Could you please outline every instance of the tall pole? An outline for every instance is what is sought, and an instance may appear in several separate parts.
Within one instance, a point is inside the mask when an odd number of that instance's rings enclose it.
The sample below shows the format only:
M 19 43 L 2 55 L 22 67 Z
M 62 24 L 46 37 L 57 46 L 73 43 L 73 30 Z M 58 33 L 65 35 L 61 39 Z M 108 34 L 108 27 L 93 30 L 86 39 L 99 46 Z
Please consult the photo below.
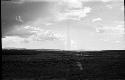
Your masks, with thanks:
M 125 43 L 125 19 L 124 17 L 123 29 L 123 43 Z M 124 5 L 124 7 L 125 7 L 125 6 Z
M 71 49 L 71 45 L 70 32 L 70 27 L 68 21 L 67 23 L 66 29 L 67 33 L 66 31 L 67 35 L 67 36 L 66 40 L 67 38 L 66 43 L 66 49 L 69 50 Z

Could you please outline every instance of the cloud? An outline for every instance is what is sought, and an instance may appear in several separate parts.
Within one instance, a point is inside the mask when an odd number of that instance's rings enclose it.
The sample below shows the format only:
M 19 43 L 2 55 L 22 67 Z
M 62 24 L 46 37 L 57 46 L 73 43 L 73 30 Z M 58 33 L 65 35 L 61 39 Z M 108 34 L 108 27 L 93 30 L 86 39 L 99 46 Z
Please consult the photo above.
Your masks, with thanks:
M 120 35 L 125 34 L 125 30 L 124 21 L 120 21 L 116 20 L 117 21 L 113 21 L 113 25 L 107 24 L 103 24 L 105 25 L 101 24 L 95 27 L 96 31 L 97 32 L 101 33 L 105 33 L 110 34 L 108 33 L 115 34 L 122 34 Z M 96 22 L 96 19 L 99 20 L 101 19 L 96 18 L 95 20 Z M 94 22 L 94 19 L 93 20 Z
M 57 8 L 55 12 L 58 12 L 54 15 L 58 15 L 56 16 L 57 20 L 65 20 L 69 19 L 74 20 L 80 20 L 81 18 L 86 16 L 88 12 L 89 13 L 91 10 L 91 8 L 89 7 L 83 7 L 83 2 L 87 1 L 91 1 L 89 0 L 21 0 L 17 1 L 11 0 L 16 3 L 32 2 L 34 2 L 46 1 L 50 2 L 54 1 L 58 4 L 57 5 L 58 10 Z M 17 19 L 18 21 L 22 21 L 21 17 L 18 16 Z
M 102 2 L 117 2 L 121 1 L 124 2 L 124 0 L 102 0 Z
M 42 3 L 37 2 L 33 3 L 27 3 L 19 5 L 15 4 L 11 4 L 11 2 L 7 2 L 7 3 L 4 4 L 4 2 L 1 6 L 1 21 L 2 25 L 1 23 L 2 27 L 2 37 L 6 36 L 11 31 L 13 30 L 14 33 L 14 29 L 16 25 L 17 27 L 17 24 L 20 28 L 21 25 L 29 24 L 27 23 L 31 24 L 32 24 L 31 22 L 33 22 L 33 25 L 35 21 L 36 23 L 38 19 L 42 19 L 39 21 L 40 24 L 40 21 L 44 23 L 43 21 L 47 18 L 51 17 L 54 12 L 53 13 L 53 9 L 54 3 L 40 2 Z M 51 9 L 49 8 L 51 5 Z M 19 0 L 14 0 L 17 1 Z
M 102 19 L 100 18 L 96 18 L 91 21 L 93 22 L 102 21 Z
M 120 32 L 118 33 L 125 34 L 125 29 L 124 25 L 117 25 L 115 29 L 116 30 Z
M 63 49 L 64 48 L 64 44 L 63 41 L 58 41 L 60 40 L 56 41 L 58 40 L 54 41 L 37 41 L 31 40 L 27 38 L 17 37 L 19 36 L 12 36 L 14 37 L 10 36 L 8 37 L 7 35 L 6 38 L 2 38 L 2 48 L 19 48 L 34 49 Z
M 51 30 L 45 29 L 41 29 L 43 28 L 28 25 L 23 27 L 18 27 L 17 29 L 15 28 L 16 29 L 5 36 L 6 37 L 12 37 L 13 38 L 15 36 L 19 37 L 26 40 L 27 41 L 50 41 L 59 40 L 63 40 L 64 35 Z
M 107 8 L 112 9 L 113 8 L 112 5 L 106 5 Z
M 90 13 L 92 9 L 91 8 L 86 6 L 87 7 L 83 7 L 83 4 L 81 0 L 62 0 L 62 2 L 59 2 L 58 5 L 57 13 L 56 18 L 58 21 L 67 20 L 80 20 L 82 18 L 86 17 L 88 13 Z
M 125 34 L 124 29 L 124 25 L 118 25 L 116 26 L 108 26 L 96 27 L 96 32 L 111 33 L 112 34 Z
M 9 2 L 15 4 L 22 4 L 26 2 L 54 2 L 59 0 L 2 0 L 2 2 Z
M 87 16 L 87 12 L 88 14 L 91 10 L 91 8 L 87 7 L 83 8 L 85 9 L 73 10 L 69 10 L 68 12 L 64 13 L 59 13 L 57 16 L 57 20 L 61 21 L 64 20 L 81 20 L 79 19 L 83 18 Z
M 57 40 L 61 40 L 62 35 L 60 35 L 49 30 L 45 30 L 47 31 L 39 32 L 38 32 L 31 36 L 29 37 L 31 38 L 35 41 L 50 41 Z
M 111 0 L 101 0 L 104 2 L 109 2 L 113 0 Z
M 64 36 L 61 34 L 55 32 L 51 30 L 45 30 L 38 27 L 27 26 L 23 27 L 28 30 L 32 33 L 34 33 L 29 37 L 32 39 L 36 41 L 48 41 L 46 40 L 50 41 L 57 40 L 62 40 Z
M 78 0 L 62 0 L 60 3 L 67 5 L 68 8 L 82 8 L 82 1 Z
M 4 1 L 11 2 L 17 4 L 21 4 L 25 2 L 44 2 L 42 1 L 47 2 L 62 2 L 62 1 L 75 3 L 80 2 L 78 1 L 85 2 L 89 2 L 100 1 L 105 2 L 116 1 L 120 1 L 124 2 L 124 0 L 1 0 Z
M 7 36 L 4 38 L 2 38 L 2 41 L 8 41 L 9 42 L 10 41 L 14 43 L 17 42 L 17 43 L 24 40 L 25 39 L 18 36 Z
M 47 30 L 34 27 L 30 26 L 27 26 L 24 28 L 28 30 L 26 31 L 29 31 L 33 34 L 31 34 L 27 37 L 21 37 L 22 35 L 26 35 L 25 33 L 23 34 L 22 32 L 21 36 L 19 35 L 15 35 L 15 34 L 8 36 L 4 36 L 6 37 L 2 38 L 2 48 L 10 47 L 23 48 L 38 48 L 45 47 L 45 46 L 49 48 L 49 45 L 52 45 L 55 41 L 57 42 L 61 41 L 61 43 L 57 43 L 56 45 L 61 44 L 63 41 L 64 43 L 64 35 L 59 33 L 57 33 L 51 30 Z M 50 42 L 52 44 L 47 44 Z M 53 48 L 56 48 L 54 47 L 50 46 Z M 46 46 L 45 44 L 46 42 Z M 28 46 L 29 45 L 31 46 Z
M 2 38 L 2 48 L 10 47 L 19 48 L 29 48 L 27 49 L 36 48 L 34 49 L 43 48 L 48 48 L 46 49 L 50 48 L 54 48 L 53 49 L 57 47 L 57 48 L 62 46 L 65 38 L 63 37 L 66 37 L 62 34 L 55 32 L 51 30 L 42 29 L 38 27 L 29 26 L 26 26 L 23 28 L 27 31 L 29 31 L 28 34 L 29 32 L 33 34 L 31 34 L 26 37 L 20 37 L 23 35 L 28 35 L 24 33 L 19 34 L 21 35 L 15 34 L 8 36 L 4 36 L 6 37 Z M 57 43 L 57 44 L 54 43 L 58 42 Z
M 22 48 L 23 44 L 22 46 L 22 43 L 24 40 L 25 39 L 18 36 L 7 36 L 4 38 L 2 38 L 2 48 L 11 47 L 12 47 L 16 48 L 14 47 L 18 48 Z

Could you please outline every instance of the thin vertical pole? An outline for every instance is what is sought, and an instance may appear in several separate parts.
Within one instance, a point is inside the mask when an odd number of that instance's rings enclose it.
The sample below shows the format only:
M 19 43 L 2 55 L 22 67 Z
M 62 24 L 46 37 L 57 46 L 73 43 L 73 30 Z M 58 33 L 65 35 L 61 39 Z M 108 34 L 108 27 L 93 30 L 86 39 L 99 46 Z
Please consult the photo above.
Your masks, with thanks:
M 70 26 L 68 22 L 66 27 L 67 29 L 66 28 L 67 34 L 66 46 L 66 49 L 69 50 L 71 49 L 71 45 L 70 34 Z

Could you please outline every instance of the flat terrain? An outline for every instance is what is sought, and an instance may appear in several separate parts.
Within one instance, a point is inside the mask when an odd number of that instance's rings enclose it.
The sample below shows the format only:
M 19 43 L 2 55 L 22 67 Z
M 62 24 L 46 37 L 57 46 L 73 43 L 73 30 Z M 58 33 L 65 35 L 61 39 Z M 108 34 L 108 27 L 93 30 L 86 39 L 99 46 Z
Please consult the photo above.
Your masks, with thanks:
M 8 79 L 15 80 L 124 80 L 125 78 L 124 76 L 125 72 L 125 51 L 82 51 L 69 51 L 51 50 L 25 50 L 7 49 L 3 49 L 2 52 L 2 76 L 3 80 L 10 80 Z

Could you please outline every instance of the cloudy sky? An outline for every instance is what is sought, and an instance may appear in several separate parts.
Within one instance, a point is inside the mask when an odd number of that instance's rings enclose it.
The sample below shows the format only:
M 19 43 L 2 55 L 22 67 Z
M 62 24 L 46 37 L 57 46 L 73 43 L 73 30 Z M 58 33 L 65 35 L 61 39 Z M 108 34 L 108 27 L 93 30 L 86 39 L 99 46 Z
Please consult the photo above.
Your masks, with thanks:
M 63 49 L 78 50 L 108 50 L 115 49 L 121 50 L 125 49 L 125 43 L 124 16 L 124 0 L 12 0 L 6 1 L 8 0 L 2 0 L 1 4 L 2 36 L 2 48 L 17 48 L 38 49 L 60 49 L 65 50 Z

